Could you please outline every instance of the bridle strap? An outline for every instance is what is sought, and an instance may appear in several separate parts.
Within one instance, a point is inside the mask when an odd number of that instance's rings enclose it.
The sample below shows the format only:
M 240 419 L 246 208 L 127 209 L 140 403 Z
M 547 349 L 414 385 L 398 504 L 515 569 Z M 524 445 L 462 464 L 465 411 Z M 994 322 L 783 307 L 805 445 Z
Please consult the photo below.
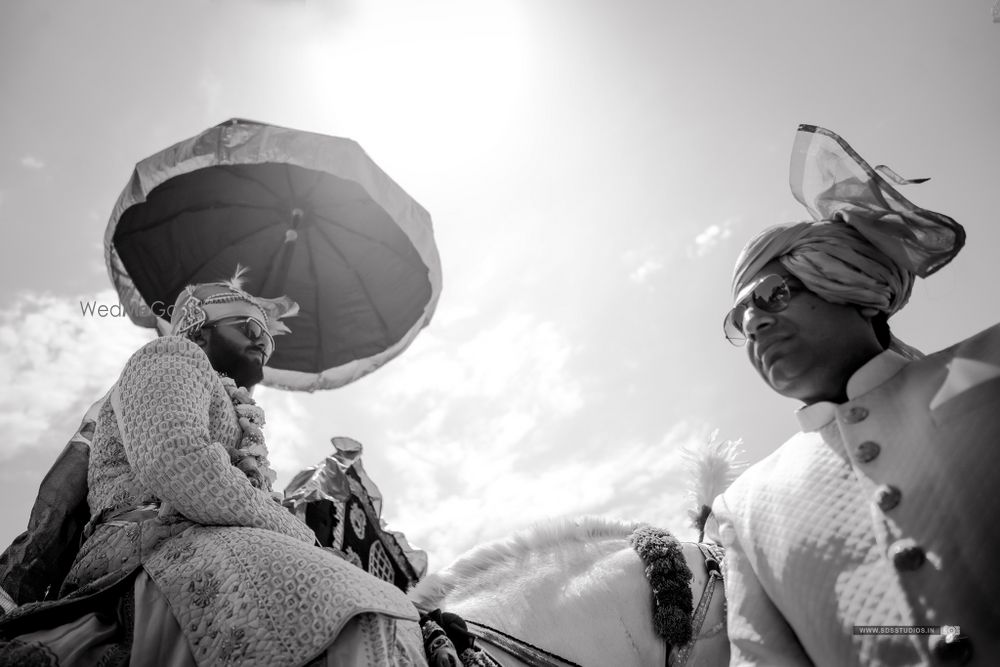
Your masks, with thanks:
M 484 624 L 465 619 L 470 631 L 479 639 L 486 643 L 491 644 L 503 650 L 529 665 L 536 667 L 582 667 L 573 662 Z
M 670 651 L 667 652 L 666 667 L 684 667 L 687 663 L 698 639 L 716 588 L 716 585 L 722 581 L 721 564 L 722 551 L 720 547 L 698 543 L 697 545 L 703 556 L 708 576 L 698 604 L 692 616 L 692 636 L 690 641 L 679 648 L 674 662 L 670 663 Z

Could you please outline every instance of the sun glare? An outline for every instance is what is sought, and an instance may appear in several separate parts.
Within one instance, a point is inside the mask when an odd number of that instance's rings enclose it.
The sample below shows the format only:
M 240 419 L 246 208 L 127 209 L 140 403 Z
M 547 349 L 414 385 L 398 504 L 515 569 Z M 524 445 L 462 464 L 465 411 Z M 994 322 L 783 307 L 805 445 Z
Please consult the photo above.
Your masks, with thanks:
M 531 44 L 528 22 L 516 4 L 500 2 L 486 3 L 441 2 L 431 7 L 423 3 L 365 3 L 348 20 L 355 22 L 346 29 L 305 39 L 296 55 L 294 71 L 301 79 L 317 125 L 343 135 L 347 130 L 358 136 L 378 135 L 378 143 L 390 143 L 401 154 L 413 143 L 425 149 L 428 136 L 460 138 L 485 135 L 510 136 L 508 122 L 525 92 Z M 330 127 L 332 114 L 338 127 Z

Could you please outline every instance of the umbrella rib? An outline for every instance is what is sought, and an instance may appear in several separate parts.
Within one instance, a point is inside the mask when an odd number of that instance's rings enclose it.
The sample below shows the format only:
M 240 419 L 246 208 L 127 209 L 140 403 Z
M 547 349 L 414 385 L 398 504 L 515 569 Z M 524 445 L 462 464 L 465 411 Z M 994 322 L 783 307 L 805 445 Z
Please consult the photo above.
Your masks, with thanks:
M 188 207 L 174 214 L 157 221 L 153 224 L 138 229 L 122 230 L 116 230 L 115 236 L 116 242 L 120 239 L 126 239 L 134 235 L 147 233 L 149 231 L 173 223 L 180 215 L 190 213 L 198 213 L 208 210 L 218 208 L 235 208 L 234 204 L 228 204 L 220 202 L 213 202 L 196 206 Z M 274 210 L 272 206 L 267 206 L 247 204 L 241 204 L 237 207 L 251 210 Z
M 305 200 L 309 200 L 313 193 L 323 180 L 325 175 L 323 172 L 316 172 L 314 182 L 302 191 L 301 195 L 298 194 L 291 178 L 292 170 L 286 170 L 285 173 L 287 186 L 290 193 Z M 306 170 L 310 172 L 313 170 Z
M 233 244 L 239 244 L 251 239 L 258 234 L 269 232 L 270 227 L 261 227 L 233 240 Z M 200 271 L 209 261 L 205 261 L 198 267 L 197 271 Z M 260 268 L 258 267 L 254 267 L 247 266 L 246 269 Z
M 139 233 L 167 224 L 183 213 L 198 212 L 215 208 L 235 207 L 232 203 L 228 203 L 223 200 L 219 200 L 203 204 L 187 207 L 176 214 L 163 219 L 151 226 L 138 230 L 133 230 L 121 233 L 120 238 L 126 238 L 132 234 Z M 260 180 L 243 170 L 238 171 L 225 166 L 216 167 L 224 170 L 237 180 L 249 181 L 262 189 L 276 201 L 281 202 L 284 198 L 268 185 L 266 181 Z M 234 205 L 253 210 L 274 210 L 274 205 L 256 205 L 247 203 Z
M 285 199 L 281 195 L 273 190 L 266 181 L 255 178 L 249 170 L 243 170 L 237 171 L 234 169 L 226 169 L 234 178 L 250 182 L 260 187 L 270 195 L 277 201 L 282 201 Z M 289 190 L 292 191 L 290 183 Z
M 351 271 L 354 274 L 361 289 L 369 303 L 373 304 L 372 310 L 378 320 L 384 339 L 389 340 L 389 328 L 381 314 L 374 306 L 374 302 L 371 298 L 371 294 L 364 282 L 360 274 L 352 268 Z M 321 233 L 333 252 L 339 257 L 345 266 L 350 266 L 343 254 L 339 250 L 335 242 L 328 235 L 325 229 L 321 228 Z M 317 284 L 319 279 L 317 274 L 316 276 Z M 315 267 L 315 261 L 312 266 Z
M 261 228 L 245 235 L 235 240 L 235 243 L 241 243 L 262 232 L 267 231 L 267 228 Z M 199 264 L 194 270 L 189 273 L 190 277 L 197 275 L 216 257 L 214 256 Z M 176 289 L 177 293 L 184 288 L 187 284 L 190 284 L 190 279 L 186 279 L 185 284 L 177 286 L 172 286 L 171 289 Z M 229 278 L 226 276 L 220 276 L 216 278 L 204 278 L 207 280 L 225 280 Z
M 425 267 L 422 260 L 416 263 L 412 262 L 410 257 L 401 253 L 391 246 L 381 241 L 359 231 L 343 225 L 335 220 L 316 214 L 316 218 L 356 236 L 364 239 L 387 250 L 409 266 L 420 268 Z M 327 241 L 333 246 L 337 245 L 331 239 L 327 238 Z M 323 227 L 319 224 L 318 227 Z M 406 238 L 409 242 L 409 237 Z

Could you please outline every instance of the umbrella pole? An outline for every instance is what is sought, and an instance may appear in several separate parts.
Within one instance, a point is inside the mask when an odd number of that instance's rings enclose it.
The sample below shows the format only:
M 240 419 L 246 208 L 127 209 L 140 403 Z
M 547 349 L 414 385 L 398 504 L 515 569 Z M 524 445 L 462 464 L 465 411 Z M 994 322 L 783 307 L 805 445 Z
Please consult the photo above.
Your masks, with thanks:
M 273 298 L 283 296 L 288 275 L 295 244 L 298 238 L 298 228 L 300 221 L 305 217 L 302 209 L 296 208 L 291 211 L 291 223 L 289 228 L 286 232 L 284 241 L 278 252 L 278 257 L 272 265 L 271 269 L 262 287 L 260 296 L 266 298 Z

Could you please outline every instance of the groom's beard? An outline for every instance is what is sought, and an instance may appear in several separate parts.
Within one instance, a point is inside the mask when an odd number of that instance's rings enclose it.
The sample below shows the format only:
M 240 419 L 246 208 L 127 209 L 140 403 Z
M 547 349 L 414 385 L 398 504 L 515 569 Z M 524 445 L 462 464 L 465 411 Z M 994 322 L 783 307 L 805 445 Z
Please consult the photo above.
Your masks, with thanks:
M 239 348 L 229 341 L 213 336 L 208 345 L 207 353 L 215 370 L 226 375 L 235 381 L 237 385 L 248 389 L 259 383 L 263 376 L 263 365 L 256 354 L 251 352 L 257 348 L 250 346 Z

